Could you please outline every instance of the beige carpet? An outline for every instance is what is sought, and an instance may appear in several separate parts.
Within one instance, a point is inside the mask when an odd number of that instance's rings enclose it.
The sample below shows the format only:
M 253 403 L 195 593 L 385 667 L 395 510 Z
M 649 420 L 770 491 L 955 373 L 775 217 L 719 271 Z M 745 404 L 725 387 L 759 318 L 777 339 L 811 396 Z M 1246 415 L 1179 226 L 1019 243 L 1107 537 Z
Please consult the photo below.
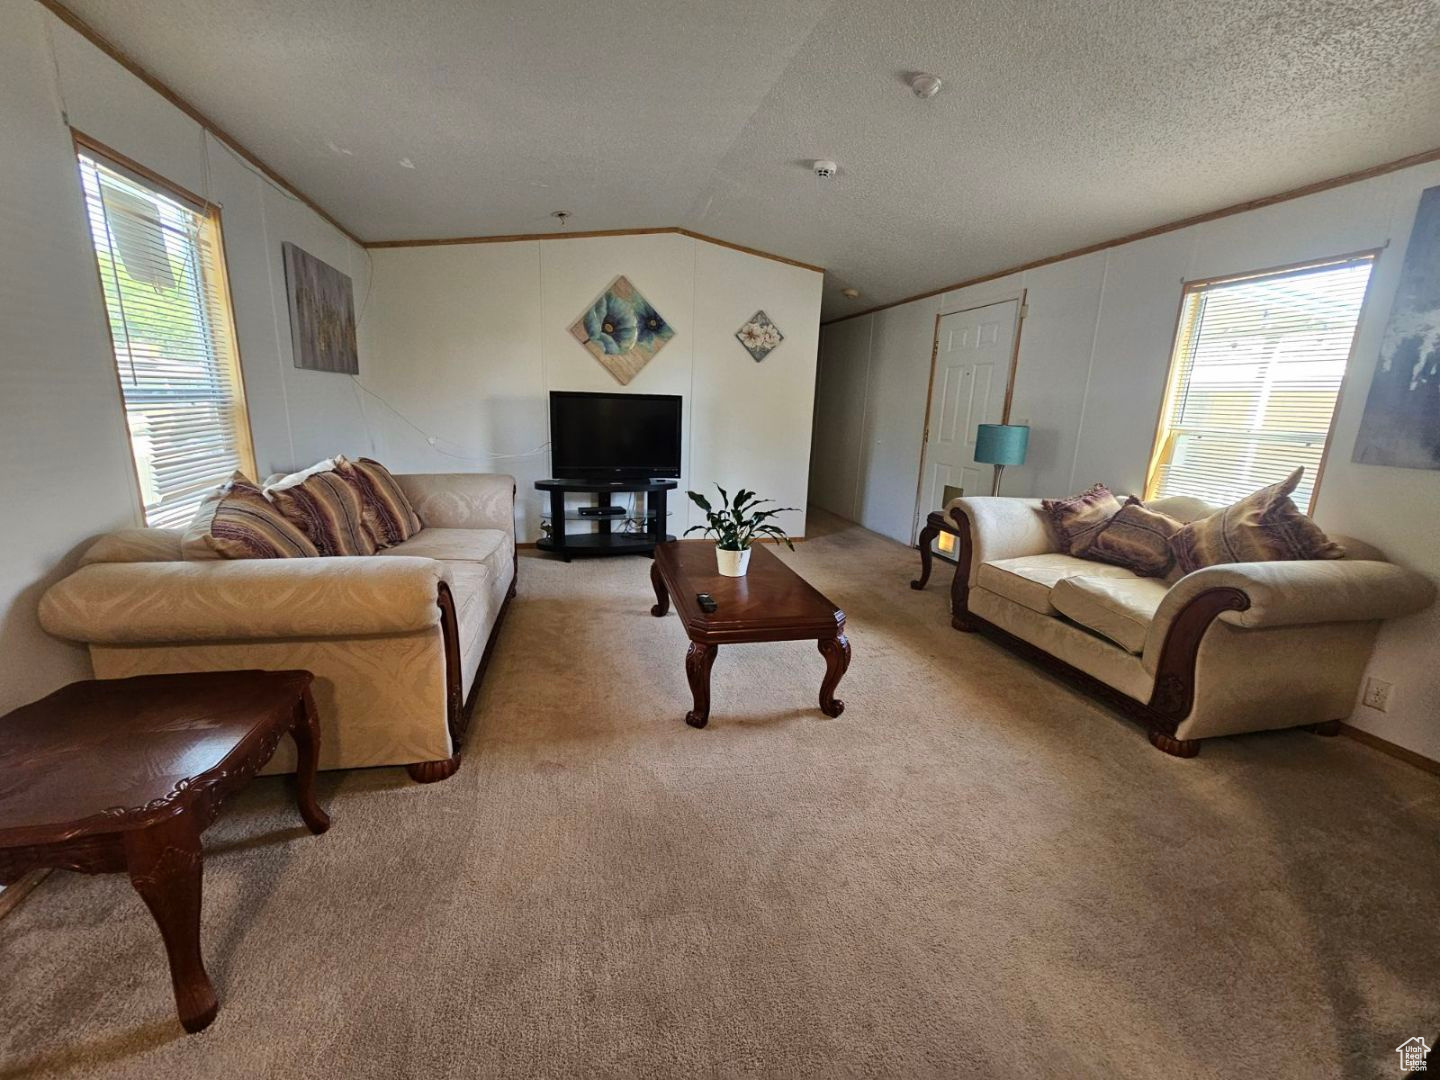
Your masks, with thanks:
M 685 727 L 684 636 L 674 616 L 654 620 L 645 558 L 562 564 L 531 556 L 482 696 L 463 770 L 447 783 L 418 787 L 398 769 L 326 774 L 321 788 L 336 825 L 319 839 L 302 831 L 282 780 L 258 781 L 209 832 L 203 945 L 222 1005 L 206 1033 L 186 1038 L 175 1021 L 161 945 L 147 913 L 122 877 L 55 874 L 0 926 L 0 1075 L 172 1077 L 773 1077 L 1397 1077 L 1395 1045 L 1439 1031 L 1440 782 L 1350 741 L 1291 732 L 1216 741 L 1192 762 L 1156 753 L 1139 730 L 984 641 L 948 628 L 946 566 L 923 594 L 908 589 L 916 557 L 901 546 L 817 515 L 810 540 L 787 560 L 849 612 L 853 657 L 839 720 L 823 718 L 814 702 L 824 663 L 811 643 L 722 648 L 714 669 L 714 707 L 707 731 Z

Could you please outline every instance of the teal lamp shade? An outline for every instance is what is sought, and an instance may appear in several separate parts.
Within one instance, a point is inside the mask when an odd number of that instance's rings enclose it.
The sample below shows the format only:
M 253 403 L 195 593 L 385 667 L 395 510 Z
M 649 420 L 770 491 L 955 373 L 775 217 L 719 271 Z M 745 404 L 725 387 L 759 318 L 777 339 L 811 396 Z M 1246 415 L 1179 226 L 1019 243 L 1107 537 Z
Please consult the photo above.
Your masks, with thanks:
M 1030 431 L 1029 426 L 1000 424 L 980 424 L 978 428 L 974 455 L 976 462 L 993 464 L 994 468 L 992 496 L 999 496 L 1004 468 L 1008 465 L 1022 465 L 1025 461 Z
M 978 462 L 1004 466 L 1024 464 L 1031 429 L 1027 426 L 996 424 L 981 424 L 978 428 L 974 458 Z

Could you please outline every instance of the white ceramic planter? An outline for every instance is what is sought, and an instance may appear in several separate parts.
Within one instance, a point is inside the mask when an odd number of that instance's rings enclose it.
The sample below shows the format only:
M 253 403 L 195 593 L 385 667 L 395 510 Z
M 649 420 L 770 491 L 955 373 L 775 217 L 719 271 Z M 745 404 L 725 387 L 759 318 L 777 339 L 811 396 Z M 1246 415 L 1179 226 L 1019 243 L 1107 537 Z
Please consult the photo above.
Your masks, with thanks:
M 723 576 L 736 577 L 745 576 L 752 551 L 748 548 L 739 551 L 723 549 L 717 545 L 716 549 L 718 572 Z

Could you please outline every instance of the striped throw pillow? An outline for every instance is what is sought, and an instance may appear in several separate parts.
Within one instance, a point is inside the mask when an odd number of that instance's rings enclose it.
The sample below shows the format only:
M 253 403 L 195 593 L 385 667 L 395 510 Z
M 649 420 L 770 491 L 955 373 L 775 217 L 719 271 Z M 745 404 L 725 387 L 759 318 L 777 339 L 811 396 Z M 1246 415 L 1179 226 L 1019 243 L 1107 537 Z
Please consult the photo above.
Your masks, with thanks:
M 1310 518 L 1298 510 L 1290 496 L 1304 474 L 1300 466 L 1284 480 L 1268 486 L 1207 517 L 1185 525 L 1169 541 L 1181 570 L 1187 574 L 1203 567 L 1228 563 L 1342 558 L 1345 548 L 1331 540 Z
M 1174 555 L 1170 547 L 1170 538 L 1183 527 L 1182 523 L 1162 513 L 1148 508 L 1138 499 L 1131 495 L 1119 511 L 1083 544 L 1072 551 L 1079 557 L 1126 567 L 1142 577 L 1164 577 L 1174 563 Z
M 304 471 L 290 475 L 266 487 L 264 493 L 288 520 L 299 528 L 314 545 L 321 556 L 359 556 L 375 554 L 377 547 L 364 523 L 361 493 L 357 487 L 338 467 L 344 460 L 337 458 L 324 461 Z
M 312 557 L 319 554 L 314 544 L 265 497 L 261 490 L 240 472 L 236 474 L 204 501 L 182 539 L 182 554 L 187 559 Z
M 365 525 L 378 548 L 387 548 L 404 541 L 418 533 L 423 527 L 411 504 L 394 477 L 383 464 L 364 457 L 353 463 L 337 457 L 337 469 L 349 478 L 359 490 L 362 501 Z
M 1121 510 L 1121 504 L 1105 485 L 1097 483 L 1082 493 L 1062 499 L 1042 499 L 1042 508 L 1050 523 L 1061 551 L 1067 554 L 1078 555 L 1096 533 Z

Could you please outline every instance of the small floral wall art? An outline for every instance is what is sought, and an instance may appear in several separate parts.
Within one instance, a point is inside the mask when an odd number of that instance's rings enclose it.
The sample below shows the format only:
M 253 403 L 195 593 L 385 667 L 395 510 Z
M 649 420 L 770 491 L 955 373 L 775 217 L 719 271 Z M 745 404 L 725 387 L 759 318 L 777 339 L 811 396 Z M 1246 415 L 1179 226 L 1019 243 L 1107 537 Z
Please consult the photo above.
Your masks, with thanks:
M 664 346 L 674 335 L 674 330 L 624 275 L 617 277 L 568 330 L 622 385 L 628 384 Z
M 736 337 L 756 362 L 760 362 L 784 340 L 779 328 L 773 323 L 764 311 L 760 309 L 736 333 Z

